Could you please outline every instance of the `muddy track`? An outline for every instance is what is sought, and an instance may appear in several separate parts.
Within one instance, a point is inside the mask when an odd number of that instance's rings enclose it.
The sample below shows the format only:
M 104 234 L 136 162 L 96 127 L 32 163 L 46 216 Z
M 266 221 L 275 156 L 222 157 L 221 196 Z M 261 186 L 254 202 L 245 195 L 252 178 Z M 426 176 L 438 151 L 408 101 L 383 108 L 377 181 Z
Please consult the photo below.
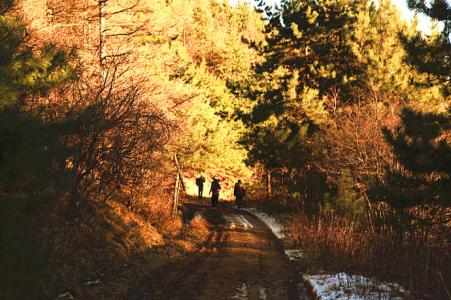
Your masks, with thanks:
M 267 226 L 251 214 L 233 209 L 231 205 L 224 204 L 217 208 L 209 208 L 207 201 L 201 202 L 184 203 L 191 208 L 202 213 L 215 229 L 209 240 L 208 246 L 204 247 L 195 255 L 185 262 L 162 271 L 157 280 L 143 284 L 129 299 L 274 299 L 308 299 L 301 282 L 299 273 L 284 255 L 280 242 L 275 237 Z
M 205 246 L 200 249 L 198 254 L 194 256 L 188 261 L 177 266 L 167 266 L 171 269 L 164 270 L 160 270 L 160 274 L 159 280 L 151 284 L 144 282 L 140 284 L 141 286 L 138 290 L 130 294 L 127 298 L 135 300 L 142 299 L 173 299 L 176 291 L 173 287 L 177 286 L 187 278 L 189 278 L 202 266 L 209 256 L 213 253 L 212 250 L 223 246 L 223 231 L 219 230 L 215 225 L 215 229 L 211 235 L 207 239 Z

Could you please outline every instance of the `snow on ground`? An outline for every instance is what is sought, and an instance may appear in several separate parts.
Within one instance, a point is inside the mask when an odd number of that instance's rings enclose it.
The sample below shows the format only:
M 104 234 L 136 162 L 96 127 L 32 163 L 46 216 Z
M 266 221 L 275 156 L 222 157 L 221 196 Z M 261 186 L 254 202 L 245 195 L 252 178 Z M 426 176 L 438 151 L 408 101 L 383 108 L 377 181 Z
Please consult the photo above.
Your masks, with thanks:
M 283 234 L 284 229 L 283 225 L 282 225 L 274 218 L 270 216 L 263 212 L 258 211 L 254 208 L 245 208 L 244 210 L 252 214 L 268 225 L 277 238 L 281 239 L 285 237 L 284 232 Z M 289 259 L 291 261 L 297 261 L 303 257 L 303 252 L 300 250 L 296 249 L 292 249 L 290 250 L 286 249 L 285 251 L 284 249 L 285 254 Z
M 100 280 L 101 279 L 96 279 L 98 280 L 94 280 L 88 281 L 84 284 L 89 285 L 95 285 L 99 284 Z
M 403 299 L 406 293 L 404 289 L 397 283 L 378 282 L 377 280 L 365 277 L 361 275 L 349 275 L 345 273 L 339 273 L 332 275 L 304 275 L 304 281 L 308 282 L 312 287 L 318 299 L 345 299 L 349 300 L 372 299 Z M 268 225 L 277 238 L 281 239 L 285 237 L 284 232 L 284 227 L 274 218 L 253 208 L 245 208 L 244 210 L 255 216 Z M 303 256 L 303 251 L 295 249 L 290 250 L 286 249 L 284 254 L 292 261 L 299 261 Z
M 198 212 L 196 212 L 192 219 L 193 220 L 199 221 L 203 219 L 204 218 L 202 213 Z
M 248 298 L 248 289 L 246 284 L 244 282 L 241 286 L 236 289 L 236 294 L 230 299 L 247 300 Z
M 359 275 L 349 275 L 345 273 L 339 273 L 332 275 L 304 275 L 304 280 L 308 282 L 312 287 L 318 299 L 346 299 L 350 300 L 371 299 L 404 299 L 405 290 L 398 284 L 394 283 L 381 283 L 376 280 Z
M 239 227 L 244 228 L 245 230 L 250 228 L 251 230 L 253 227 L 253 226 L 244 216 L 238 215 L 224 215 L 224 217 L 229 224 L 229 228 L 232 229 Z
M 240 215 L 238 216 L 240 220 L 242 225 L 243 225 L 243 227 L 247 229 L 248 228 L 253 228 L 253 226 L 244 216 Z
M 61 294 L 56 297 L 59 298 L 64 298 L 71 299 L 75 299 L 75 298 L 70 292 L 66 292 L 66 293 Z
M 248 299 L 248 287 L 244 282 L 240 287 L 236 288 L 236 292 L 235 295 L 231 297 L 231 299 L 246 300 Z M 267 300 L 267 296 L 266 289 L 263 287 L 260 286 L 258 287 L 259 293 L 258 299 L 261 300 Z
M 284 251 L 286 256 L 288 257 L 290 261 L 297 261 L 304 257 L 302 256 L 304 255 L 303 251 L 296 249 L 289 250 L 285 249 Z
M 259 299 L 262 300 L 266 300 L 267 298 L 266 289 L 262 287 L 259 287 Z
M 285 236 L 283 233 L 284 227 L 274 218 L 270 216 L 263 212 L 258 211 L 254 208 L 244 208 L 243 210 L 247 211 L 247 212 L 252 214 L 258 218 L 266 224 L 272 231 L 277 238 L 280 239 L 284 238 Z

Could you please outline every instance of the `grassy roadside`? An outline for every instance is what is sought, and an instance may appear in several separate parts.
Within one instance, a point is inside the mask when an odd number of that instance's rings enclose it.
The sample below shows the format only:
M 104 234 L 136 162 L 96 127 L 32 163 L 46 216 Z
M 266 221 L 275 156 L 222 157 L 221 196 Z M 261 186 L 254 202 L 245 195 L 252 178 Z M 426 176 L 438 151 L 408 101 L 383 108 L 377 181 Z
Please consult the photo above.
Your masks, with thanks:
M 3 299 L 52 299 L 56 298 L 67 299 L 74 297 L 80 299 L 122 299 L 143 282 L 151 278 L 160 276 L 164 270 L 188 258 L 206 244 L 214 229 L 206 219 L 218 217 L 197 215 L 194 207 L 183 206 L 179 217 L 174 220 L 168 215 L 159 219 L 161 224 L 154 224 L 139 213 L 130 211 L 125 205 L 112 202 L 92 207 L 86 211 L 81 219 L 75 216 L 68 218 L 63 207 L 42 208 L 39 212 L 35 209 L 29 212 L 25 209 L 7 209 L 6 205 L 2 205 L 1 226 L 1 282 L 0 293 Z
M 300 249 L 304 255 L 297 262 L 302 272 L 308 274 L 336 274 L 342 272 L 349 274 L 358 274 L 383 281 L 399 283 L 409 291 L 408 298 L 441 299 L 448 299 L 449 295 L 446 278 L 449 278 L 449 244 L 444 235 L 446 228 L 434 228 L 414 227 L 407 231 L 398 231 L 386 225 L 380 225 L 374 229 L 347 218 L 337 216 L 326 218 L 327 217 L 307 215 L 296 207 L 272 201 L 260 201 L 254 202 L 248 202 L 247 205 L 257 207 L 257 209 L 279 220 L 286 228 L 287 237 L 283 241 L 286 249 Z
M 164 275 L 167 270 L 174 268 L 194 255 L 203 247 L 207 244 L 210 238 L 213 234 L 214 228 L 207 219 L 213 216 L 206 216 L 198 213 L 197 208 L 184 205 L 180 206 L 180 213 L 178 218 L 174 220 L 174 224 L 165 230 L 161 237 L 161 243 L 128 256 L 121 268 L 113 272 L 103 272 L 104 276 L 101 280 L 99 284 L 90 286 L 85 284 L 77 293 L 85 299 L 123 299 L 135 294 L 137 290 L 147 285 L 151 285 Z

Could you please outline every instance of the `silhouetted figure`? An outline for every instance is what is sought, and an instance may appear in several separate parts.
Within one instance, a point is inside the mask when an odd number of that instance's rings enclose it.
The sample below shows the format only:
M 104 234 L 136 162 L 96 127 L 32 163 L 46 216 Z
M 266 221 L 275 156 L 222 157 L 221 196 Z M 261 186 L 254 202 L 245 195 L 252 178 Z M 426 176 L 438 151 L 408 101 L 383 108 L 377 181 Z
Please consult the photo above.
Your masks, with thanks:
M 198 187 L 198 198 L 201 199 L 202 199 L 203 195 L 203 186 L 204 188 L 205 176 L 204 178 L 202 174 L 200 177 L 196 178 L 196 184 Z
M 241 185 L 241 180 L 239 179 L 235 185 L 234 188 L 234 194 L 237 207 L 240 209 L 242 205 L 242 201 L 245 195 L 245 190 Z
M 219 192 L 221 188 L 220 184 L 219 183 L 219 179 L 218 179 L 214 177 L 213 181 L 211 183 L 210 193 L 212 194 L 211 202 L 213 207 L 217 206 L 218 205 L 219 197 Z

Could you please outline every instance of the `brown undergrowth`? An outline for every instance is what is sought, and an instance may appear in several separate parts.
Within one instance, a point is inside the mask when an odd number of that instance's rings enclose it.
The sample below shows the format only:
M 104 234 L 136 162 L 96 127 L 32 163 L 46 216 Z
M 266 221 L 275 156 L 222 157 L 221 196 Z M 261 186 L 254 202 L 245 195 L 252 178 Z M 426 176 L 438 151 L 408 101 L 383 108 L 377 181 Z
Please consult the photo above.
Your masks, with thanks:
M 150 277 L 175 261 L 187 256 L 198 250 L 207 240 L 211 233 L 208 223 L 200 213 L 185 221 L 181 216 L 173 219 L 171 213 L 168 195 L 163 195 L 165 201 L 152 199 L 147 200 L 159 202 L 160 206 L 153 206 L 151 213 L 137 207 L 132 211 L 120 201 L 108 201 L 104 203 L 94 203 L 79 212 L 72 211 L 69 204 L 62 201 L 56 206 L 42 210 L 40 215 L 28 215 L 25 210 L 19 215 L 2 214 L 2 226 L 6 229 L 3 239 L 8 241 L 8 247 L 2 249 L 2 285 L 0 293 L 8 299 L 53 299 L 59 296 L 66 298 L 74 297 L 80 299 L 123 299 L 137 283 Z M 158 213 L 155 207 L 160 207 Z
M 449 292 L 446 279 L 450 277 L 449 264 L 449 243 L 446 237 L 446 230 L 435 228 L 418 227 L 401 229 L 386 225 L 381 225 L 372 230 L 369 226 L 365 226 L 348 219 L 340 217 L 309 217 L 299 213 L 293 216 L 290 231 L 291 235 L 305 252 L 304 267 L 315 272 L 339 272 L 343 271 L 377 277 L 382 280 L 388 280 L 400 283 L 408 290 L 412 298 L 437 299 L 449 299 Z
M 44 278 L 44 291 L 51 298 L 68 292 L 77 298 L 89 299 L 116 298 L 125 292 L 130 283 L 130 275 L 136 276 L 152 263 L 149 255 L 154 247 L 164 245 L 164 239 L 158 229 L 154 226 L 142 215 L 133 212 L 120 203 L 110 201 L 104 204 L 99 204 L 85 209 L 81 218 L 76 217 L 70 220 L 60 218 L 60 214 L 54 214 L 48 222 L 44 234 L 53 236 L 45 243 L 45 252 L 50 254 L 47 264 L 47 271 Z
M 403 213 L 385 211 L 385 217 L 374 217 L 373 226 L 364 222 L 358 222 L 349 218 L 336 215 L 326 217 L 318 214 L 308 214 L 294 201 L 284 200 L 277 196 L 269 200 L 262 194 L 253 194 L 251 200 L 247 200 L 246 206 L 253 206 L 277 218 L 288 229 L 288 237 L 284 242 L 288 247 L 301 248 L 305 254 L 300 261 L 302 270 L 308 273 L 328 273 L 347 272 L 351 274 L 360 274 L 370 277 L 375 277 L 380 280 L 400 283 L 403 287 L 409 291 L 408 297 L 415 299 L 451 299 L 449 287 L 450 270 L 449 265 L 450 260 L 449 247 L 449 210 L 435 210 L 431 207 L 415 208 Z M 435 216 L 431 221 L 426 218 L 431 215 Z M 406 217 L 409 212 L 410 218 Z

